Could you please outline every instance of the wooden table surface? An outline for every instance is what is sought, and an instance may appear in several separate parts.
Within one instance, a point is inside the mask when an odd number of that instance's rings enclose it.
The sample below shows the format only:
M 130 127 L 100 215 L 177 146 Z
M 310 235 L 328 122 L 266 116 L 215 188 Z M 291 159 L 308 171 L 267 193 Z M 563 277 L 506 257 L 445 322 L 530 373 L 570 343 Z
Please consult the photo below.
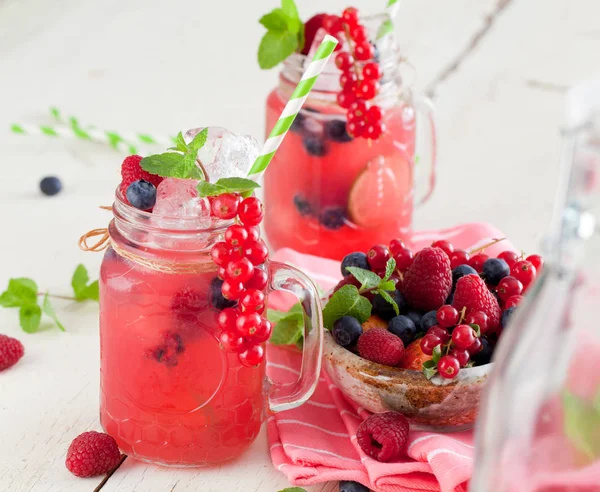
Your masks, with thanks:
M 98 127 L 163 134 L 210 123 L 262 137 L 265 98 L 276 82 L 276 71 L 260 72 L 254 59 L 262 27 L 255 21 L 277 3 L 273 0 L 215 2 L 184 0 L 52 0 L 0 0 L 0 129 L 0 206 L 3 222 L 0 287 L 12 277 L 29 276 L 50 292 L 68 294 L 71 274 L 79 262 L 97 273 L 101 255 L 80 253 L 76 245 L 80 233 L 107 223 L 107 214 L 96 206 L 110 203 L 122 155 L 98 145 L 82 142 L 13 135 L 7 131 L 10 122 L 49 123 L 48 107 L 52 105 Z M 438 110 L 440 160 L 436 194 L 415 216 L 416 228 L 446 227 L 460 222 L 490 221 L 505 231 L 515 244 L 530 252 L 538 248 L 551 216 L 561 142 L 560 135 L 565 90 L 579 80 L 600 76 L 600 2 L 595 0 L 404 0 L 397 22 L 398 35 L 407 57 L 417 68 L 416 88 L 432 95 Z M 57 310 L 68 330 L 64 334 L 50 327 L 30 336 L 20 330 L 15 310 L 0 309 L 0 332 L 22 339 L 27 354 L 16 367 L 0 375 L 0 491 L 93 491 L 103 479 L 77 479 L 63 465 L 70 440 L 85 430 L 98 429 L 98 305 L 58 302 Z M 276 491 L 290 485 L 270 462 L 264 429 L 248 453 L 235 463 L 207 470 L 164 469 L 128 459 L 101 488 L 103 492 L 156 491 Z M 61 176 L 66 189 L 53 199 L 42 198 L 37 191 L 39 178 L 49 174 Z M 300 10 L 305 17 L 317 12 L 322 1 L 300 0 Z M 311 487 L 312 492 L 338 490 L 335 483 Z M 341 10 L 348 2 L 329 0 L 331 11 Z M 367 9 L 375 2 L 357 0 L 356 7 Z

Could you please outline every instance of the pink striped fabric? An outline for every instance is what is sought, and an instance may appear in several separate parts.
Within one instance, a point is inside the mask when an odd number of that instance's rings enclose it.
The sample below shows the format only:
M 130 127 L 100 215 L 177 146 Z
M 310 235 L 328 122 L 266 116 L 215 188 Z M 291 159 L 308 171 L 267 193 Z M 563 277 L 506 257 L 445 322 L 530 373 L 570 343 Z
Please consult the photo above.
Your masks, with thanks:
M 473 432 L 446 434 L 411 432 L 409 438 L 408 457 L 393 463 L 380 463 L 365 455 L 357 444 L 355 436 L 358 425 L 370 414 L 346 399 L 343 394 L 331 382 L 323 370 L 317 389 L 312 398 L 302 407 L 270 416 L 268 420 L 268 433 L 271 456 L 275 467 L 285 474 L 292 484 L 308 485 L 330 481 L 347 480 L 358 481 L 376 491 L 385 492 L 429 491 L 466 492 L 473 465 Z M 501 232 L 487 224 L 468 224 L 445 230 L 413 233 L 411 244 L 413 250 L 418 250 L 439 239 L 447 239 L 458 248 L 472 250 L 502 236 Z M 289 263 L 300 268 L 326 291 L 340 280 L 339 262 L 301 254 L 284 248 L 274 255 L 275 260 Z M 269 346 L 267 372 L 272 380 L 291 383 L 297 379 L 301 356 L 297 351 L 286 348 Z M 512 247 L 506 240 L 487 249 L 486 254 L 495 255 Z M 271 296 L 270 307 L 284 310 L 289 300 L 280 296 Z

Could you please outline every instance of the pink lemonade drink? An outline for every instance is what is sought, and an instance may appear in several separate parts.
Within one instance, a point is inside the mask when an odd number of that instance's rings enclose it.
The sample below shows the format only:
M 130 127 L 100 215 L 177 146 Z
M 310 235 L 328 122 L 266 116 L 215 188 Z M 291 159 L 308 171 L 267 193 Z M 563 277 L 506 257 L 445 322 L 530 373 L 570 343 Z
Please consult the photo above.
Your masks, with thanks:
M 279 411 L 300 405 L 310 397 L 318 379 L 322 344 L 322 318 L 318 292 L 308 278 L 293 268 L 269 261 L 267 249 L 259 235 L 258 226 L 263 214 L 262 205 L 256 198 L 242 199 L 237 193 L 224 193 L 210 199 L 198 195 L 198 180 L 165 178 L 147 173 L 141 168 L 140 157 L 126 158 L 122 168 L 123 180 L 113 204 L 114 217 L 109 226 L 110 246 L 102 262 L 100 280 L 101 383 L 100 418 L 105 431 L 115 438 L 121 450 L 132 458 L 172 466 L 205 466 L 229 461 L 240 455 L 256 438 L 267 411 Z M 307 325 L 302 372 L 297 382 L 283 386 L 265 378 L 265 345 L 271 333 L 271 325 L 266 319 L 267 294 L 272 290 L 285 290 L 299 297 L 305 310 Z M 219 130 L 210 134 L 205 145 L 230 145 L 237 137 Z M 199 166 L 216 180 L 223 167 L 217 169 L 219 150 L 213 163 L 207 158 Z M 248 143 L 238 139 L 240 145 Z

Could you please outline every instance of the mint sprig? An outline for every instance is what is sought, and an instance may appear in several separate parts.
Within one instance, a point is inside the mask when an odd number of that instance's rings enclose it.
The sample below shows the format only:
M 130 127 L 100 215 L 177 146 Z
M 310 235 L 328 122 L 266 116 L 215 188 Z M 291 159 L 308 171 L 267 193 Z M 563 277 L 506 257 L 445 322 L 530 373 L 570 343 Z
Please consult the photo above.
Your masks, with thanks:
M 88 273 L 83 265 L 78 265 L 73 275 L 71 284 L 74 292 L 74 297 L 55 295 L 45 292 L 39 292 L 37 283 L 29 278 L 14 278 L 9 280 L 8 287 L 0 296 L 0 307 L 19 309 L 19 320 L 21 328 L 28 333 L 34 333 L 39 331 L 43 314 L 49 317 L 62 332 L 65 328 L 58 318 L 50 298 L 55 298 L 80 302 L 87 300 L 98 301 L 99 294 L 98 281 L 90 282 Z M 42 296 L 43 298 L 41 305 L 37 300 Z
M 432 359 L 424 362 L 423 363 L 423 369 L 422 369 L 425 376 L 428 380 L 432 379 L 438 371 L 437 368 L 437 362 L 436 362 Z
M 291 488 L 286 488 L 279 491 L 277 492 L 305 492 L 307 491 L 303 488 L 299 487 L 289 487 Z
M 268 318 L 274 326 L 270 341 L 274 345 L 302 345 L 304 326 L 304 319 L 303 310 L 301 304 L 296 303 L 289 311 L 285 312 L 269 309 L 267 315 Z
M 281 8 L 277 8 L 262 17 L 259 21 L 267 30 L 263 37 L 259 46 L 258 55 L 259 66 L 263 69 L 269 69 L 274 67 L 283 61 L 295 52 L 300 52 L 304 48 L 305 40 L 304 24 L 300 17 L 296 6 L 293 0 L 281 0 Z
M 260 187 L 260 185 L 254 181 L 249 179 L 233 177 L 231 178 L 221 178 L 215 183 L 209 183 L 205 181 L 200 182 L 197 187 L 199 195 L 203 197 L 216 196 L 226 193 L 239 193 L 243 195 L 250 193 L 255 189 Z

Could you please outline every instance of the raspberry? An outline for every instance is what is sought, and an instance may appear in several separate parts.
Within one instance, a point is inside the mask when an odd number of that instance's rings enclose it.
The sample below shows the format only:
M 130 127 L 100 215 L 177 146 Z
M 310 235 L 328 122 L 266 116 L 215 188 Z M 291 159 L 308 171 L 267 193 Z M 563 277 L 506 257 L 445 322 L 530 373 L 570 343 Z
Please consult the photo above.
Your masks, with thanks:
M 107 473 L 116 467 L 121 459 L 121 455 L 116 442 L 112 437 L 106 434 L 92 431 L 81 434 L 74 439 L 68 449 L 65 463 L 67 468 L 75 475 L 79 477 L 91 477 Z
M 404 345 L 401 339 L 383 328 L 375 328 L 365 333 L 359 337 L 357 346 L 360 356 L 368 360 L 381 364 L 392 366 L 396 366 L 402 358 L 404 351 Z
M 126 192 L 129 185 L 136 181 L 141 180 L 147 181 L 157 187 L 161 183 L 164 178 L 160 176 L 151 174 L 141 168 L 140 164 L 142 157 L 138 155 L 132 155 L 127 157 L 126 157 L 121 166 L 121 173 L 122 179 L 120 187 L 120 191 L 123 198 L 127 203 Z
M 409 305 L 413 308 L 424 311 L 436 310 L 444 304 L 452 289 L 452 272 L 448 255 L 440 248 L 428 247 L 417 253 L 410 267 L 405 274 L 402 286 L 402 291 Z
M 501 312 L 500 307 L 496 298 L 488 289 L 483 280 L 477 274 L 469 274 L 459 279 L 457 282 L 452 305 L 460 312 L 465 306 L 467 315 L 474 311 L 479 311 L 487 315 L 488 319 L 487 327 L 488 331 L 494 331 L 499 327 Z
M 301 54 L 308 55 L 311 47 L 315 38 L 317 31 L 323 26 L 323 22 L 327 15 L 323 13 L 314 16 L 305 23 L 305 44 Z
M 198 312 L 208 307 L 208 301 L 205 296 L 202 295 L 190 287 L 186 286 L 175 294 L 171 300 L 171 309 L 179 313 L 192 312 Z
M 24 348 L 22 344 L 19 340 L 0 334 L 0 371 L 4 370 L 12 366 L 18 362 L 24 354 Z
M 401 414 L 394 412 L 387 412 L 385 413 L 372 415 L 358 426 L 356 437 L 359 444 L 364 453 L 381 462 L 387 462 L 395 459 L 401 456 L 405 450 L 408 437 L 409 428 L 409 424 L 406 418 Z

